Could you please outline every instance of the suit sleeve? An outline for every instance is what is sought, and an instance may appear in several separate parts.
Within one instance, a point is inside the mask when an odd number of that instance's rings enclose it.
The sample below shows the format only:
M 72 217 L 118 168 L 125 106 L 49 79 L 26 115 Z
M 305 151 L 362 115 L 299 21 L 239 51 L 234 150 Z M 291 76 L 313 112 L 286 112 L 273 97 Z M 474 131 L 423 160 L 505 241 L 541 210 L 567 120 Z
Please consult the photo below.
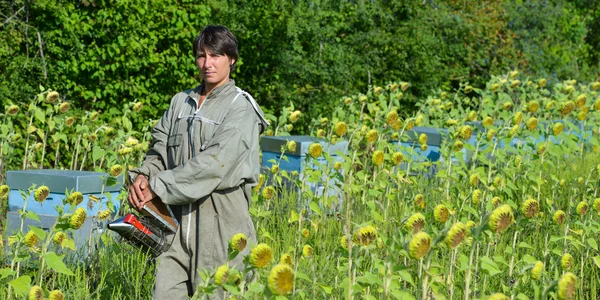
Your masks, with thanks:
M 163 115 L 152 130 L 151 133 L 151 143 L 142 164 L 139 168 L 133 169 L 128 172 L 130 182 L 134 181 L 136 177 L 140 174 L 144 175 L 150 178 L 157 176 L 162 171 L 166 170 L 167 148 L 167 141 L 171 126 L 173 102 L 176 97 L 174 97 L 168 110 Z
M 191 159 L 174 169 L 161 171 L 157 176 L 151 177 L 150 186 L 165 204 L 178 205 L 192 203 L 210 194 L 218 188 L 226 188 L 238 186 L 243 182 L 244 178 L 234 178 L 238 175 L 243 173 L 242 168 L 248 168 L 247 161 L 249 154 L 249 141 L 257 132 L 257 123 L 255 114 L 250 105 L 244 102 L 246 104 L 232 107 L 215 133 L 208 143 L 206 148 Z

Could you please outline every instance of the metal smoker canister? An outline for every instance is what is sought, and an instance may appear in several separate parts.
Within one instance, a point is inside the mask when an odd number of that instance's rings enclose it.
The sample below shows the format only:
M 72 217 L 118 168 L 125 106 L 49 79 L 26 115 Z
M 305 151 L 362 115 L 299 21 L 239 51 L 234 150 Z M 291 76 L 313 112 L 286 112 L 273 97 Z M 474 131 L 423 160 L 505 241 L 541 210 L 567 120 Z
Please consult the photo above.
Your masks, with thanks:
M 167 242 L 163 232 L 157 227 L 152 224 L 145 218 L 139 218 L 132 214 L 128 214 L 123 217 L 112 222 L 107 225 L 108 229 L 115 231 L 123 238 L 131 244 L 144 250 L 151 253 L 154 257 L 158 256 L 169 248 L 170 245 Z

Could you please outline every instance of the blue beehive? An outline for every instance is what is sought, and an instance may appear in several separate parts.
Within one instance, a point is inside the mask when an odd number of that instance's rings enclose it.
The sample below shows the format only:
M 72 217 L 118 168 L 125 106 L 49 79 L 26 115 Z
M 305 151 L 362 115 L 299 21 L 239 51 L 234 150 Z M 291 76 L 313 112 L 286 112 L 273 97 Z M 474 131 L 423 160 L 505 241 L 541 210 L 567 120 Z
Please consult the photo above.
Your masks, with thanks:
M 75 231 L 75 241 L 77 245 L 81 245 L 88 239 L 91 229 L 97 232 L 101 230 L 100 224 L 92 224 L 92 220 L 99 211 L 106 209 L 108 202 L 112 203 L 115 212 L 120 209 L 120 202 L 117 198 L 123 185 L 123 176 L 118 177 L 118 184 L 111 186 L 105 186 L 104 173 L 84 171 L 58 170 L 34 170 L 8 171 L 6 184 L 10 187 L 8 202 L 7 222 L 9 235 L 20 228 L 21 221 L 19 210 L 23 209 L 25 202 L 20 191 L 26 191 L 34 184 L 38 187 L 44 185 L 50 189 L 50 195 L 41 203 L 36 202 L 32 193 L 28 196 L 26 210 L 36 213 L 39 217 L 40 222 L 30 219 L 25 219 L 23 229 L 31 225 L 47 230 L 54 224 L 58 215 L 54 206 L 62 205 L 66 196 L 65 191 L 80 191 L 85 199 L 77 207 L 86 208 L 87 218 L 81 229 Z M 97 203 L 90 200 L 90 194 L 99 199 Z M 70 204 L 65 204 L 65 212 L 70 210 Z M 111 195 L 112 201 L 107 197 L 107 193 Z
M 279 164 L 279 169 L 290 173 L 294 171 L 298 172 L 301 181 L 306 174 L 306 170 L 310 168 L 316 168 L 315 164 L 309 164 L 307 158 L 308 149 L 311 144 L 316 143 L 321 144 L 323 151 L 329 154 L 333 160 L 342 162 L 343 158 L 338 154 L 347 154 L 347 150 L 348 142 L 342 140 L 332 144 L 323 139 L 309 136 L 263 136 L 260 141 L 260 145 L 262 152 L 262 169 L 265 171 L 271 168 L 273 164 Z M 306 183 L 316 195 L 323 195 L 324 186 L 320 180 L 318 183 L 310 182 Z M 282 158 L 282 147 L 285 148 L 288 141 L 296 141 L 296 148 L 294 152 L 285 151 L 286 160 Z M 339 196 L 340 191 L 336 187 L 331 178 L 327 194 L 330 196 Z M 318 163 L 322 165 L 326 165 L 326 159 L 322 156 L 318 158 Z M 282 182 L 285 188 L 292 186 L 292 182 Z
M 406 132 L 407 139 L 402 141 L 394 142 L 396 145 L 400 146 L 399 149 L 403 154 L 408 155 L 411 160 L 415 162 L 424 162 L 429 161 L 434 162 L 439 160 L 441 156 L 440 148 L 444 140 L 448 135 L 448 130 L 446 129 L 425 127 L 413 127 L 413 129 Z M 424 134 L 428 137 L 427 142 L 427 149 L 423 151 L 419 144 L 418 139 L 421 134 Z

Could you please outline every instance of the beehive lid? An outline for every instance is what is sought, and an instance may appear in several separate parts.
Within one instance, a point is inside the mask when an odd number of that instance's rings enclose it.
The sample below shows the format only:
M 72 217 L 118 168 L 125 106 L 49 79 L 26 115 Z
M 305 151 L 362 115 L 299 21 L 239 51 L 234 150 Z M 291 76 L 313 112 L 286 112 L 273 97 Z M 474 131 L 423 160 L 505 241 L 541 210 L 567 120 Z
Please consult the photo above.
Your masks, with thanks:
M 43 170 L 29 170 L 7 171 L 6 183 L 11 189 L 26 190 L 30 188 L 34 183 L 37 186 L 46 185 L 50 189 L 51 193 L 64 193 L 67 189 L 81 192 L 83 194 L 120 191 L 123 184 L 123 175 L 117 176 L 117 184 L 112 186 L 106 186 L 102 189 L 104 182 L 103 176 L 108 174 L 100 172 L 65 170 L 45 169 Z
M 282 147 L 285 147 L 288 141 L 296 141 L 296 148 L 294 152 L 290 152 L 286 150 L 285 154 L 288 155 L 305 156 L 308 151 L 309 146 L 314 143 L 319 143 L 323 146 L 323 151 L 335 156 L 338 151 L 342 153 L 347 153 L 347 148 L 348 142 L 344 140 L 340 140 L 333 144 L 330 143 L 326 140 L 311 136 L 263 136 L 260 141 L 260 146 L 262 151 L 281 153 Z

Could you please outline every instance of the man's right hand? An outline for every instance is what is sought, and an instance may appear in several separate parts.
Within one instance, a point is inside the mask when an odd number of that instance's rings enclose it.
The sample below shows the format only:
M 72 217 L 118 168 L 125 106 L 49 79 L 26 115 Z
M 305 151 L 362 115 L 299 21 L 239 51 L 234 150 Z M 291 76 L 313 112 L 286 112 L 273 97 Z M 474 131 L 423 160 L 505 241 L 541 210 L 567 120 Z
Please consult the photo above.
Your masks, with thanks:
M 143 204 L 149 201 L 154 197 L 153 193 L 149 187 L 149 183 L 147 178 L 143 174 L 139 174 L 129 188 L 128 201 L 131 207 L 132 207 L 139 211 L 143 208 Z

